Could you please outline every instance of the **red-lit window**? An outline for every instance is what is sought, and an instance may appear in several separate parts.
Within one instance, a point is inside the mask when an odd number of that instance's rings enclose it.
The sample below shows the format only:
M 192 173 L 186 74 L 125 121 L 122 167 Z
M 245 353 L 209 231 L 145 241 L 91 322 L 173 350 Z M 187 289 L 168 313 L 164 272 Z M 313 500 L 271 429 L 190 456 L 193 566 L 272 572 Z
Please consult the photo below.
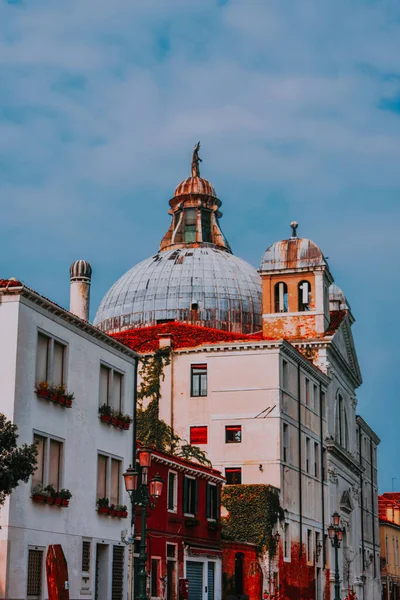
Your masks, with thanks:
M 226 483 L 229 484 L 241 484 L 242 482 L 242 472 L 241 468 L 234 467 L 232 468 L 226 468 L 225 471 Z
M 208 430 L 207 426 L 193 426 L 195 427 L 190 427 L 190 444 L 207 444 L 208 442 Z
M 225 427 L 226 439 L 226 443 L 241 443 L 242 439 L 242 433 L 241 426 L 239 425 L 237 426 L 227 426 Z

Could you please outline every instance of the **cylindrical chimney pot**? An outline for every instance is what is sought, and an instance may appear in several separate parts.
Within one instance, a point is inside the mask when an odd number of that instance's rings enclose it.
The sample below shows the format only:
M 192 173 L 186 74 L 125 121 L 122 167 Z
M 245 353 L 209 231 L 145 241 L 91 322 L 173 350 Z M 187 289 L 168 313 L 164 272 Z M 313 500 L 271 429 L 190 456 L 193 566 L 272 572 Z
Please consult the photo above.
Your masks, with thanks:
M 70 266 L 70 312 L 74 314 L 85 321 L 89 321 L 90 297 L 90 289 L 92 269 L 89 263 L 83 260 L 77 260 Z

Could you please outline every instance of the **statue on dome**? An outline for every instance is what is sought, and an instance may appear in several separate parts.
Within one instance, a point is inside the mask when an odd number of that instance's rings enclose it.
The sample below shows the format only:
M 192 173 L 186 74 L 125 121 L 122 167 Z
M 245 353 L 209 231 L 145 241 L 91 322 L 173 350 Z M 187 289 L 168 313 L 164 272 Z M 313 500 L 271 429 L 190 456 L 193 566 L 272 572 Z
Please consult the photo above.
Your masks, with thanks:
M 192 156 L 191 174 L 192 178 L 196 177 L 200 177 L 200 173 L 199 164 L 203 160 L 199 157 L 198 153 L 200 148 L 200 142 L 198 142 L 195 147 Z

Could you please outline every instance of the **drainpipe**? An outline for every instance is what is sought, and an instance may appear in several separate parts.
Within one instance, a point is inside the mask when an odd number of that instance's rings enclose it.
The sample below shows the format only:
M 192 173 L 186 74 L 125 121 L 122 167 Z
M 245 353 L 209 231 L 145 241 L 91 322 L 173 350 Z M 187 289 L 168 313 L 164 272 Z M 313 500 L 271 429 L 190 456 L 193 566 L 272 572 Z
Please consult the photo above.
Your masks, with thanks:
M 321 467 L 320 471 L 321 475 L 321 505 L 322 535 L 322 541 L 321 539 L 322 547 L 323 571 L 325 570 L 326 560 L 325 537 L 325 515 L 324 492 L 324 482 L 325 478 L 324 467 L 323 428 L 322 401 L 322 385 L 320 381 L 319 400 L 320 424 L 320 461 Z
M 300 368 L 300 364 L 298 363 L 297 383 L 298 405 L 298 445 L 299 467 L 299 516 L 300 534 L 299 538 L 300 546 L 300 556 L 302 556 L 303 549 L 302 548 L 303 535 L 302 528 L 303 521 L 302 514 L 302 458 L 301 421 L 301 385 Z
M 133 555 L 134 551 L 134 503 L 133 494 L 131 494 L 131 529 L 130 533 L 131 541 L 129 547 L 129 556 L 128 579 L 128 600 L 132 600 L 133 596 L 133 575 L 134 559 Z M 137 383 L 138 361 L 136 357 L 134 366 L 133 409 L 132 436 L 132 467 L 136 468 L 136 453 L 137 441 L 136 437 L 137 433 L 136 417 L 137 413 Z
M 360 469 L 360 480 L 361 502 L 361 532 L 362 554 L 362 570 L 364 573 L 365 569 L 364 548 L 364 505 L 363 490 L 363 486 L 362 469 Z M 362 437 L 361 430 L 359 427 L 359 449 L 360 463 L 360 467 L 362 467 L 362 446 L 361 441 Z
M 371 496 L 372 518 L 372 522 L 373 528 L 372 526 L 373 544 L 373 553 L 374 575 L 375 579 L 377 574 L 376 571 L 376 560 L 375 547 L 376 543 L 375 526 L 375 509 L 374 494 L 373 459 L 373 454 L 372 439 L 370 439 L 370 466 L 371 488 Z

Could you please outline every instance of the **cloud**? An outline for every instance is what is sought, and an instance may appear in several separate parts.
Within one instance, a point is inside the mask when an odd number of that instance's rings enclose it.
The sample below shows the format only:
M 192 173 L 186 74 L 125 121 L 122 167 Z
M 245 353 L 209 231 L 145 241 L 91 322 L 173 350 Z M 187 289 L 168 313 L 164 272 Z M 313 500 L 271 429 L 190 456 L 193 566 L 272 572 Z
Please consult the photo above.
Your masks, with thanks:
M 293 216 L 300 222 L 300 234 L 315 239 L 329 256 L 337 280 L 348 295 L 358 320 L 355 327 L 361 363 L 366 372 L 359 405 L 383 432 L 388 425 L 383 412 L 376 419 L 372 408 L 378 394 L 391 410 L 397 388 L 390 358 L 398 346 L 392 322 L 397 310 L 399 237 L 396 230 L 399 217 L 400 171 L 398 161 L 400 135 L 399 98 L 400 7 L 394 0 L 371 0 L 245 1 L 130 0 L 53 2 L 42 0 L 32 3 L 0 3 L 0 76 L 2 84 L 0 103 L 0 192 L 3 226 L 1 264 L 3 274 L 18 276 L 62 304 L 68 304 L 67 266 L 76 258 L 88 258 L 94 265 L 93 305 L 97 305 L 110 284 L 133 264 L 155 251 L 168 224 L 167 203 L 178 181 L 189 174 L 191 148 L 199 138 L 202 143 L 202 173 L 212 181 L 224 202 L 222 226 L 235 252 L 257 266 L 267 245 L 286 235 Z M 386 461 L 394 450 L 386 441 L 381 452 Z M 388 467 L 382 477 L 387 488 L 390 477 Z M 374 363 L 376 353 L 385 358 Z

